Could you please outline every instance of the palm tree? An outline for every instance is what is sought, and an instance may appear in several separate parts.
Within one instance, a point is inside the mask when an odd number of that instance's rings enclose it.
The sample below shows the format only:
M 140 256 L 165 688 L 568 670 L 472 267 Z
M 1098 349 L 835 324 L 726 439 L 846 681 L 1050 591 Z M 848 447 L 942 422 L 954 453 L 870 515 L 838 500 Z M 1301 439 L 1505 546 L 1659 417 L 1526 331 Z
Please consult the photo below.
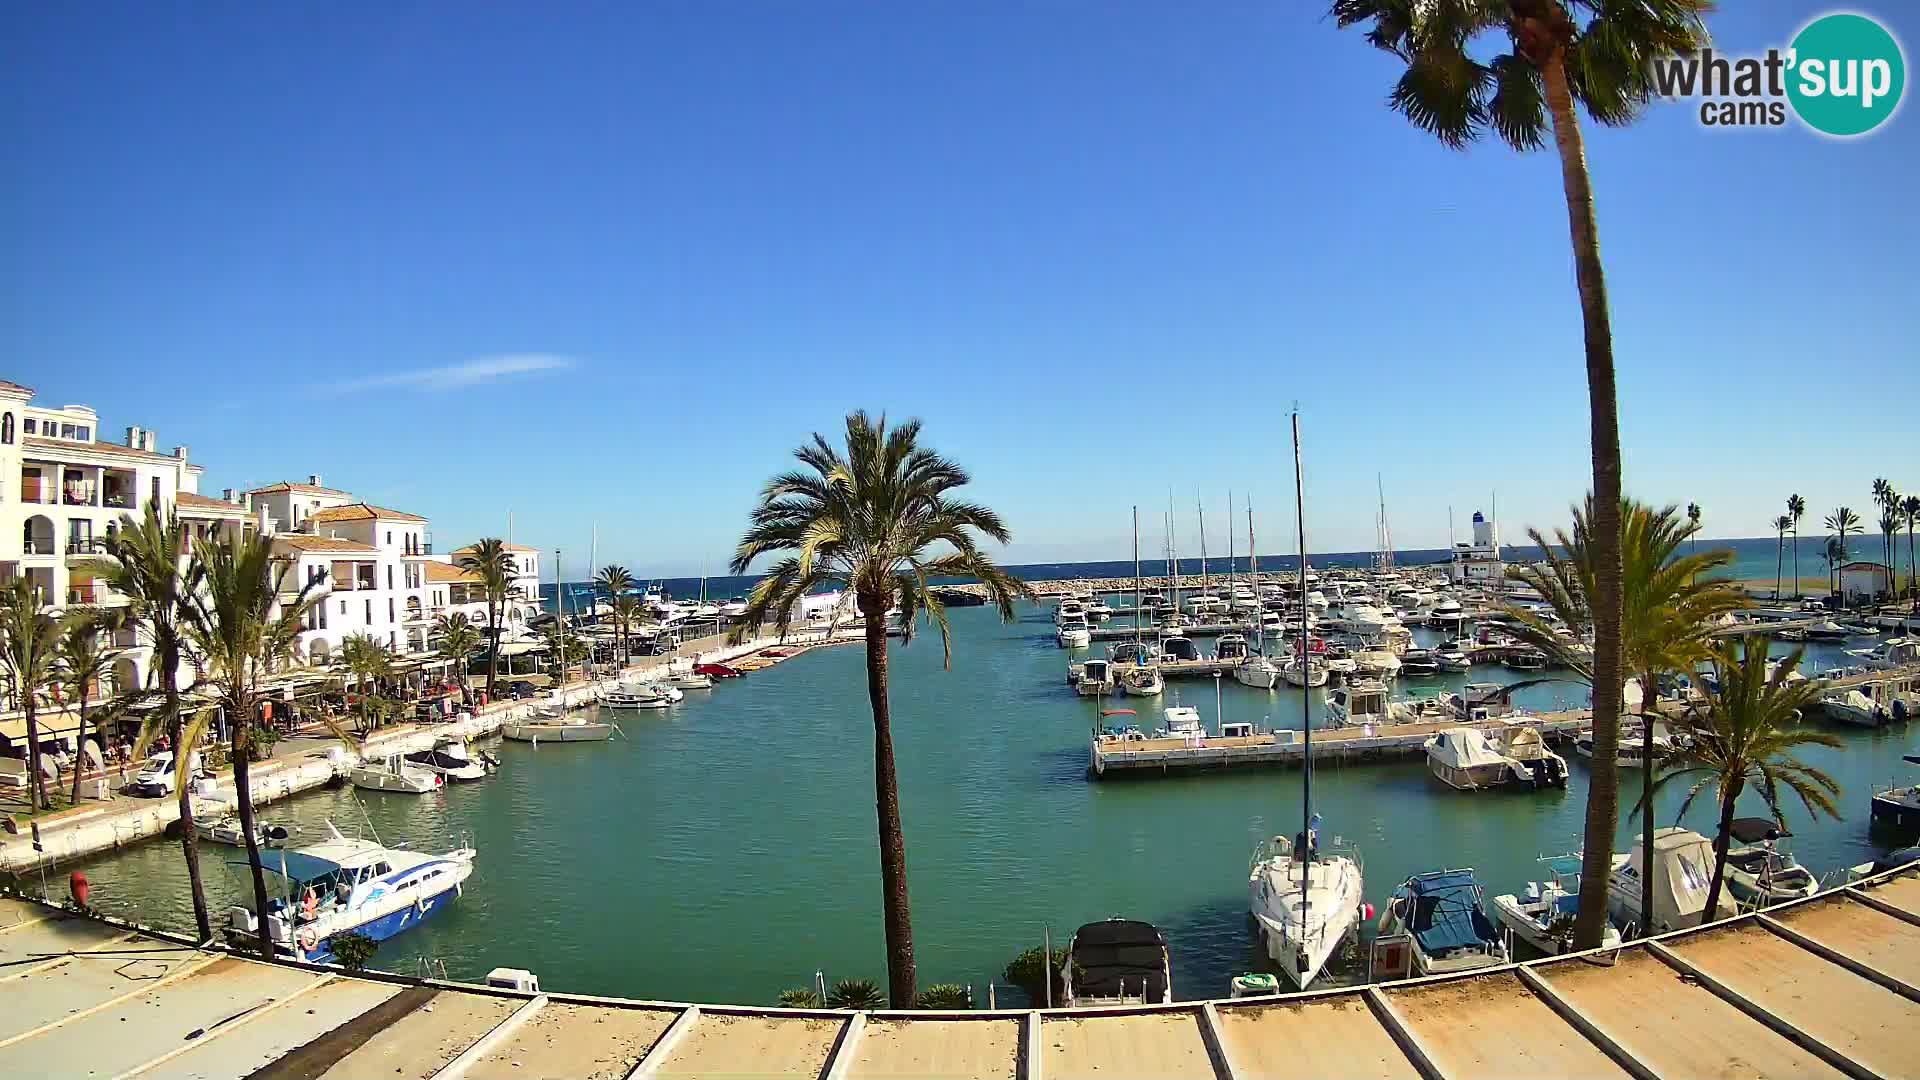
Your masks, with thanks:
M 110 671 L 119 654 L 117 650 L 101 649 L 101 638 L 118 628 L 124 617 L 119 609 L 83 609 L 71 612 L 63 623 L 56 656 L 56 676 L 72 696 L 78 710 L 76 741 L 77 752 L 70 802 L 77 805 L 80 800 L 90 694 Z
M 1589 399 L 1594 506 L 1590 544 L 1596 579 L 1589 599 L 1593 605 L 1596 729 L 1613 738 L 1621 705 L 1622 655 L 1621 452 L 1611 326 L 1593 197 L 1576 103 L 1604 126 L 1630 123 L 1655 92 L 1651 74 L 1659 57 L 1695 51 L 1707 38 L 1701 15 L 1709 0 L 1454 0 L 1439 4 L 1409 0 L 1333 0 L 1331 11 L 1339 27 L 1368 23 L 1367 41 L 1404 61 L 1406 69 L 1388 99 L 1391 106 L 1449 147 L 1461 148 L 1489 130 L 1517 151 L 1541 148 L 1550 131 L 1558 154 L 1582 319 Z M 1591 790 L 1584 824 L 1589 865 L 1610 848 L 1618 811 L 1610 774 Z M 1586 892 L 1577 940 L 1581 947 L 1598 947 L 1604 927 L 1604 861 Z M 1515 47 L 1483 64 L 1468 55 L 1468 42 L 1497 35 Z M 1569 8 L 1587 8 L 1594 16 L 1582 27 Z
M 373 700 L 379 689 L 379 680 L 390 676 L 392 656 L 384 643 L 366 634 L 350 634 L 341 640 L 340 659 L 354 676 L 357 694 L 356 711 L 360 715 L 362 735 L 371 731 L 385 709 Z
M 1722 549 L 1681 557 L 1678 547 L 1692 533 L 1673 505 L 1657 510 L 1627 499 L 1621 505 L 1623 566 L 1622 615 L 1623 668 L 1640 682 L 1646 759 L 1651 760 L 1657 680 L 1660 674 L 1691 670 L 1696 662 L 1711 655 L 1711 633 L 1725 614 L 1751 605 L 1745 592 L 1729 581 L 1701 575 L 1732 563 L 1733 552 Z M 1592 636 L 1594 618 L 1587 600 L 1599 587 L 1592 542 L 1594 502 L 1575 509 L 1572 535 L 1556 531 L 1557 547 L 1536 530 L 1529 530 L 1530 539 L 1546 553 L 1546 565 L 1511 568 L 1509 576 L 1538 590 L 1573 636 L 1559 634 L 1534 612 L 1510 607 L 1505 612 L 1517 622 L 1520 636 L 1554 656 L 1601 695 L 1597 659 L 1586 654 L 1583 643 Z M 1603 935 L 1612 829 L 1599 859 L 1588 849 L 1583 868 L 1578 934 L 1591 923 L 1593 935 Z M 1614 763 L 1619 731 L 1604 728 L 1596 712 L 1594 731 L 1595 747 L 1589 801 L 1613 800 L 1603 808 L 1614 822 L 1618 814 L 1617 774 Z M 1652 851 L 1652 819 L 1647 818 L 1645 849 Z M 1644 897 L 1644 910 L 1652 910 L 1650 895 Z
M 1804 515 L 1806 511 L 1806 503 L 1798 493 L 1790 495 L 1787 504 L 1787 510 L 1792 522 L 1793 544 L 1793 553 L 1795 557 L 1795 588 L 1794 594 L 1797 599 L 1800 594 L 1800 576 L 1798 571 L 1797 550 L 1797 534 L 1798 522 Z
M 1699 504 L 1690 502 L 1685 510 L 1689 524 L 1689 538 L 1691 550 L 1697 553 L 1697 535 L 1699 531 L 1702 514 L 1702 510 Z
M 470 660 L 473 652 L 480 646 L 480 630 L 468 620 L 464 613 L 438 616 L 433 626 L 431 636 L 440 656 L 455 666 L 463 692 L 470 692 L 469 677 Z
M 478 577 L 487 598 L 489 643 L 488 674 L 485 691 L 488 702 L 493 701 L 497 674 L 500 639 L 500 613 L 513 580 L 515 569 L 513 557 L 500 539 L 488 537 L 478 541 L 459 555 L 458 562 L 460 568 Z
M 634 586 L 634 580 L 625 567 L 616 564 L 603 567 L 594 578 L 597 587 L 605 589 L 608 595 L 610 608 Z M 625 625 L 616 611 L 614 618 L 619 632 L 623 667 L 625 662 L 626 632 Z
M 1710 785 L 1716 790 L 1720 812 L 1714 840 L 1715 863 L 1705 909 L 1707 920 L 1715 916 L 1722 887 L 1731 826 L 1738 798 L 1749 785 L 1760 794 L 1775 821 L 1784 824 L 1780 803 L 1782 788 L 1796 794 L 1810 815 L 1839 816 L 1831 797 L 1841 790 L 1834 778 L 1798 759 L 1793 752 L 1801 746 L 1842 747 L 1840 739 L 1802 726 L 1799 710 L 1816 699 L 1820 688 L 1814 680 L 1787 681 L 1803 656 L 1799 649 L 1768 671 L 1768 639 L 1756 635 L 1745 642 L 1743 656 L 1731 642 L 1720 645 L 1713 658 L 1719 687 L 1703 709 L 1692 709 L 1679 725 L 1690 740 L 1664 764 L 1655 791 L 1684 777 L 1693 779 L 1676 816 L 1683 817 L 1696 798 Z M 1648 819 L 1652 819 L 1650 795 L 1642 805 Z
M 1902 499 L 1899 509 L 1905 519 L 1909 542 L 1909 592 L 1920 597 L 1920 570 L 1916 570 L 1914 534 L 1917 522 L 1920 522 L 1920 495 L 1909 495 Z
M 193 558 L 202 587 L 190 596 L 185 626 L 197 653 L 203 657 L 228 727 L 238 815 L 252 878 L 260 953 L 267 960 L 275 955 L 268 919 L 268 898 L 256 827 L 250 781 L 261 676 L 289 662 L 295 654 L 299 634 L 309 609 L 323 598 L 318 591 L 325 578 L 310 578 L 288 601 L 280 600 L 293 564 L 274 554 L 272 537 L 254 534 L 242 537 L 227 536 L 196 542 Z
M 1776 556 L 1776 587 L 1772 597 L 1777 601 L 1780 597 L 1780 590 L 1782 578 L 1782 561 L 1786 531 L 1792 527 L 1792 517 L 1785 515 L 1774 518 L 1773 524 L 1777 533 Z
M 172 508 L 162 518 L 158 504 L 150 501 L 139 521 L 124 516 L 119 530 L 107 534 L 106 543 L 115 562 L 107 575 L 111 588 L 128 598 L 127 616 L 152 650 L 152 674 L 162 705 L 147 735 L 164 730 L 175 752 L 178 768 L 183 774 L 191 768 L 192 746 L 187 743 L 180 680 L 187 642 L 183 623 L 188 597 L 198 590 L 197 569 L 183 562 L 189 535 Z M 195 828 L 190 783 L 176 784 L 182 849 L 186 861 L 192 902 L 201 940 L 210 940 L 213 934 L 198 857 L 198 834 Z
M 7 690 L 23 711 L 28 740 L 29 806 L 33 811 L 51 807 L 42 766 L 38 721 L 38 695 L 57 681 L 57 664 L 62 632 L 60 622 L 41 612 L 41 595 L 23 574 L 0 583 L 0 674 L 5 676 Z
M 1848 532 L 1856 532 L 1860 530 L 1860 519 L 1849 507 L 1841 506 L 1824 520 L 1824 527 L 1836 534 L 1837 546 L 1828 548 L 1831 562 L 1829 591 L 1836 594 L 1840 591 L 1831 575 L 1850 556 L 1845 543 Z
M 1887 554 L 1887 567 L 1889 571 L 1889 592 L 1897 593 L 1897 574 L 1894 557 L 1895 539 L 1901 523 L 1901 517 L 1896 507 L 1899 501 L 1896 495 L 1893 505 L 1888 506 L 1883 509 L 1877 524 L 1883 535 L 1883 549 Z
M 1886 511 L 1893 509 L 1900 502 L 1900 497 L 1889 480 L 1877 477 L 1872 483 L 1872 492 L 1875 505 Z M 1892 559 L 1890 541 L 1883 536 L 1883 557 L 1890 567 Z
M 623 668 L 631 659 L 629 634 L 633 627 L 644 624 L 652 618 L 650 610 L 641 598 L 627 594 L 616 595 L 611 604 L 611 610 L 620 634 Z
M 1847 554 L 1844 544 L 1836 537 L 1830 536 L 1825 539 L 1823 558 L 1828 567 L 1829 593 L 1838 593 L 1835 584 L 1835 574 L 1840 565 L 1846 560 Z
M 1005 545 L 1011 535 L 997 513 L 985 506 L 950 498 L 971 479 L 965 469 L 919 444 L 920 423 L 913 419 L 892 428 L 858 410 L 845 419 L 845 455 L 820 433 L 793 453 L 805 468 L 777 475 L 766 484 L 731 563 L 731 573 L 741 576 L 759 555 L 785 551 L 750 594 L 747 611 L 731 633 L 736 642 L 771 616 L 783 638 L 803 597 L 832 582 L 849 589 L 864 621 L 868 688 L 874 726 L 875 784 L 890 999 L 902 1003 L 916 999 L 906 859 L 888 701 L 887 611 L 897 611 L 910 641 L 916 615 L 924 611 L 941 633 L 946 664 L 951 664 L 951 637 L 944 606 L 928 586 L 929 576 L 969 576 L 985 585 L 1005 621 L 1013 620 L 1015 598 L 1032 595 L 1030 588 L 998 567 L 977 545 L 980 535 Z

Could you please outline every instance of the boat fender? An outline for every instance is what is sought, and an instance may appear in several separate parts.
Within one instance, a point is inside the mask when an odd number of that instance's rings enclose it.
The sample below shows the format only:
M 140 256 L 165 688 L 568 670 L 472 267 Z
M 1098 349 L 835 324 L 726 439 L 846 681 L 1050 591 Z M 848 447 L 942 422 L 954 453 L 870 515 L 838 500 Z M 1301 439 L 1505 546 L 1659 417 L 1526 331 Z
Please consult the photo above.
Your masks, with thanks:
M 310 953 L 316 947 L 318 939 L 317 933 L 310 927 L 301 930 L 297 938 L 297 942 L 303 952 Z
M 1363 902 L 1360 906 L 1360 916 L 1363 921 L 1372 921 L 1375 917 L 1375 908 L 1371 903 Z

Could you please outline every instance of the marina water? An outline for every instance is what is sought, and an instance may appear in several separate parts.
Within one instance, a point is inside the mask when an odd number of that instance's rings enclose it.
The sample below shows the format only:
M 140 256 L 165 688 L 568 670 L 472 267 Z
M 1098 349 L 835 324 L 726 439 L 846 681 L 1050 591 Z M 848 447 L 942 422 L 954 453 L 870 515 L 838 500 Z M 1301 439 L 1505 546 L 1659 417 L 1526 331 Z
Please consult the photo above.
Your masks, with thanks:
M 644 998 L 770 1003 L 782 988 L 811 984 L 814 973 L 885 980 L 872 788 L 872 735 L 859 645 L 820 648 L 772 668 L 698 692 L 668 711 L 619 715 L 625 740 L 558 746 L 503 745 L 504 769 L 491 779 L 422 796 L 320 791 L 264 810 L 313 838 L 330 818 L 350 833 L 371 826 L 387 844 L 437 852 L 470 838 L 480 855 L 465 897 L 419 930 L 384 943 L 373 965 L 410 974 L 422 956 L 443 961 L 454 979 L 476 979 L 495 966 L 529 967 L 549 989 Z M 1046 607 L 1022 605 L 1019 622 L 1004 625 L 989 608 L 954 609 L 954 667 L 944 672 L 937 637 L 892 646 L 893 705 L 920 981 L 972 983 L 979 999 L 1009 959 L 1050 932 L 1058 945 L 1082 922 L 1118 914 L 1158 923 L 1171 939 L 1177 997 L 1224 996 L 1230 975 L 1258 966 L 1246 918 L 1246 863 L 1256 840 L 1300 828 L 1300 773 L 1268 770 L 1094 783 L 1085 772 L 1094 705 L 1070 692 Z M 1364 856 L 1368 898 L 1377 905 L 1409 873 L 1471 865 L 1491 892 L 1510 891 L 1541 875 L 1534 859 L 1579 847 L 1588 770 L 1569 750 L 1573 780 L 1565 792 L 1461 794 L 1442 787 L 1420 761 L 1318 768 L 1314 794 L 1327 831 L 1356 843 Z M 1909 734 L 1829 728 L 1845 749 L 1804 754 L 1842 782 L 1841 821 L 1811 822 L 1796 802 L 1787 806 L 1796 854 L 1822 875 L 1881 853 L 1866 831 L 1871 786 L 1908 773 Z M 100 908 L 166 927 L 192 926 L 178 844 L 153 842 L 85 863 Z M 1226 719 L 1297 728 L 1300 690 L 1255 691 L 1228 680 L 1219 689 Z M 1111 699 L 1151 729 L 1162 706 L 1192 704 L 1213 727 L 1216 690 L 1212 680 L 1173 681 L 1164 699 Z M 243 893 L 244 869 L 222 870 L 239 849 L 202 845 L 215 913 Z M 1563 683 L 1520 693 L 1535 708 L 1586 703 L 1585 688 Z M 1711 828 L 1711 793 L 1685 819 L 1695 829 Z M 1622 773 L 1623 807 L 1637 799 L 1639 773 Z M 1520 673 L 1482 666 L 1473 679 L 1514 681 Z M 1456 677 L 1401 681 L 1400 688 L 1459 685 Z M 1658 823 L 1672 822 L 1679 791 L 1661 800 Z M 1622 820 L 1622 851 L 1639 826 Z

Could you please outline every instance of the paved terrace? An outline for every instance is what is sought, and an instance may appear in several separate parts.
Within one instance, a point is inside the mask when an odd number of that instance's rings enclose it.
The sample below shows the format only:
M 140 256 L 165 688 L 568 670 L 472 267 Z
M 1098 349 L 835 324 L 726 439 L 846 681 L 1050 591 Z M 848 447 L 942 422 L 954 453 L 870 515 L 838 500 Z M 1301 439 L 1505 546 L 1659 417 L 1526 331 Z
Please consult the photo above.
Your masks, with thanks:
M 1497 968 L 1483 973 L 1273 998 L 1110 1009 L 943 1013 L 805 1011 L 542 995 L 246 960 L 153 933 L 9 899 L 0 906 L 0 1076 L 333 1078 L 910 1077 L 1212 1077 L 1236 1080 L 1288 1077 L 1895 1077 L 1920 1075 L 1920 876 L 1905 871 L 1760 914 L 1632 944 L 1611 957 L 1595 954 Z

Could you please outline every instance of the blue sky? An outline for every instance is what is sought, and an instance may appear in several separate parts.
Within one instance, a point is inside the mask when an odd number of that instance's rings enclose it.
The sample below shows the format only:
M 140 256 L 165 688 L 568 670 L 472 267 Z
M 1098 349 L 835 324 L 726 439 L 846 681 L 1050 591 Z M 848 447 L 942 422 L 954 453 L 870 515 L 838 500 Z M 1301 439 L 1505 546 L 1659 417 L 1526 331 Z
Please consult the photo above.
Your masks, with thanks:
M 1435 546 L 1497 491 L 1505 531 L 1559 523 L 1588 482 L 1586 389 L 1557 161 L 1491 144 L 1452 153 L 1383 107 L 1396 63 L 1322 17 L 1320 4 L 1108 5 L 742 3 L 719 5 L 123 5 L 112 10 L 13 4 L 0 13 L 0 122 L 11 164 L 0 177 L 0 375 L 99 410 L 110 435 L 135 422 L 192 446 L 213 490 L 317 473 L 372 500 L 429 515 L 443 544 L 500 530 L 581 561 L 596 520 L 603 558 L 664 575 L 724 563 L 758 487 L 800 440 L 857 406 L 924 418 L 928 440 L 975 471 L 975 496 L 1002 509 L 1016 532 L 1011 561 L 1124 557 L 1130 505 L 1141 504 L 1153 551 L 1170 488 L 1192 549 L 1192 503 L 1204 496 L 1216 550 L 1229 489 L 1253 496 L 1268 551 L 1291 549 L 1289 403 L 1303 407 L 1312 548 L 1371 548 L 1377 473 L 1400 547 Z M 1621 132 L 1586 127 L 1612 295 L 1629 491 L 1649 499 L 1703 502 L 1708 535 L 1763 536 L 1788 491 L 1864 511 L 1874 475 L 1920 491 L 1914 185 L 1920 120 L 1909 106 L 1876 136 L 1840 144 L 1798 129 L 1714 134 L 1674 104 Z M 1725 51 L 1782 45 L 1821 5 L 1735 4 L 1710 24 Z M 1880 3 L 1876 13 L 1914 48 L 1920 15 Z

